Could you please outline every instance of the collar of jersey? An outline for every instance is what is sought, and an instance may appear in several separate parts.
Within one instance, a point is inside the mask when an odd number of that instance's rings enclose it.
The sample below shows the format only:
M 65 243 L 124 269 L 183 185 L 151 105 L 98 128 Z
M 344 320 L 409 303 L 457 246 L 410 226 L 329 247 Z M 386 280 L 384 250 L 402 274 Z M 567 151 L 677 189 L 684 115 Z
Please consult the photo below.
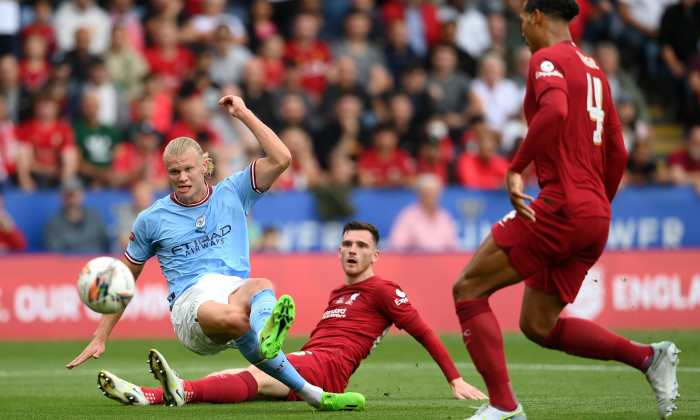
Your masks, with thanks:
M 211 197 L 213 189 L 209 184 L 205 184 L 207 185 L 207 193 L 205 197 L 201 200 L 198 202 L 190 204 L 186 203 L 184 203 L 178 199 L 175 193 L 176 192 L 171 193 L 170 197 L 172 201 L 181 206 L 186 207 L 193 207 L 198 206 L 202 204 L 208 200 Z

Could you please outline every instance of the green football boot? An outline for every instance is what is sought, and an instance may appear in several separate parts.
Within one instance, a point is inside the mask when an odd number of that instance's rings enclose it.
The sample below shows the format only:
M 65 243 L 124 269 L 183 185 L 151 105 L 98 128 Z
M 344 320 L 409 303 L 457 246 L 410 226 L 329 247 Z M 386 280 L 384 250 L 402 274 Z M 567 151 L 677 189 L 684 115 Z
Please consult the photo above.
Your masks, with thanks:
M 365 403 L 365 398 L 362 394 L 354 392 L 338 393 L 332 393 L 324 392 L 322 395 L 322 399 L 319 407 L 319 411 L 358 411 L 363 410 Z
M 293 299 L 288 295 L 283 295 L 278 300 L 273 309 L 270 317 L 260 332 L 260 349 L 263 356 L 267 359 L 273 359 L 278 355 L 282 348 L 283 342 L 295 318 L 295 307 Z

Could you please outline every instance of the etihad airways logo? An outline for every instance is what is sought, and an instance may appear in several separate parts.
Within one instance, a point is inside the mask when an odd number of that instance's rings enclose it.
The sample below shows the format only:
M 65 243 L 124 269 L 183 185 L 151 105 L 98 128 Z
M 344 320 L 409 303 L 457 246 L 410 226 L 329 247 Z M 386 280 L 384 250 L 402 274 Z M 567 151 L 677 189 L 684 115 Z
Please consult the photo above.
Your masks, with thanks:
M 536 71 L 535 74 L 536 79 L 539 79 L 541 77 L 553 76 L 563 78 L 563 75 L 557 70 L 555 70 L 554 64 L 549 61 L 543 61 L 540 65 L 540 71 Z
M 208 248 L 224 244 L 225 236 L 231 232 L 231 225 L 227 225 L 220 228 L 216 231 L 199 238 L 175 246 L 171 248 L 172 255 L 178 255 L 189 256 Z

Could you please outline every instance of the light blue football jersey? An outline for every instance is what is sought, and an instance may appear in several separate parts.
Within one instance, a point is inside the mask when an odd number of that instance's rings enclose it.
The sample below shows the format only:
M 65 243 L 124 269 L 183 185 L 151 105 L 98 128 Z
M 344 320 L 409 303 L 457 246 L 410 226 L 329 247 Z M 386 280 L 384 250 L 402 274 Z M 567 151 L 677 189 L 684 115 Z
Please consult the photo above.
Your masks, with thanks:
M 255 161 L 245 169 L 223 180 L 214 187 L 208 186 L 207 196 L 196 204 L 183 204 L 173 193 L 156 201 L 153 205 L 139 214 L 132 228 L 132 234 L 125 255 L 128 260 L 135 264 L 144 264 L 150 257 L 157 255 L 161 269 L 167 281 L 169 292 L 168 300 L 171 308 L 177 298 L 203 275 L 212 273 L 237 276 L 246 279 L 250 276 L 249 243 L 247 224 L 248 211 L 263 194 L 257 187 L 254 177 Z

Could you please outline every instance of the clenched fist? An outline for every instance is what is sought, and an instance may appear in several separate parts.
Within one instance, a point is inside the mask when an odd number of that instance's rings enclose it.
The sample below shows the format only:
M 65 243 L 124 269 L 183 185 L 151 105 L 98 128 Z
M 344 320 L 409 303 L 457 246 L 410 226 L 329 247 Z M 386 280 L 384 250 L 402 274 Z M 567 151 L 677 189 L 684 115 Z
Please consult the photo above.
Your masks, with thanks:
M 242 115 L 247 109 L 244 102 L 241 97 L 232 95 L 228 95 L 223 97 L 219 100 L 219 105 L 227 108 L 228 112 L 232 116 L 240 119 Z

